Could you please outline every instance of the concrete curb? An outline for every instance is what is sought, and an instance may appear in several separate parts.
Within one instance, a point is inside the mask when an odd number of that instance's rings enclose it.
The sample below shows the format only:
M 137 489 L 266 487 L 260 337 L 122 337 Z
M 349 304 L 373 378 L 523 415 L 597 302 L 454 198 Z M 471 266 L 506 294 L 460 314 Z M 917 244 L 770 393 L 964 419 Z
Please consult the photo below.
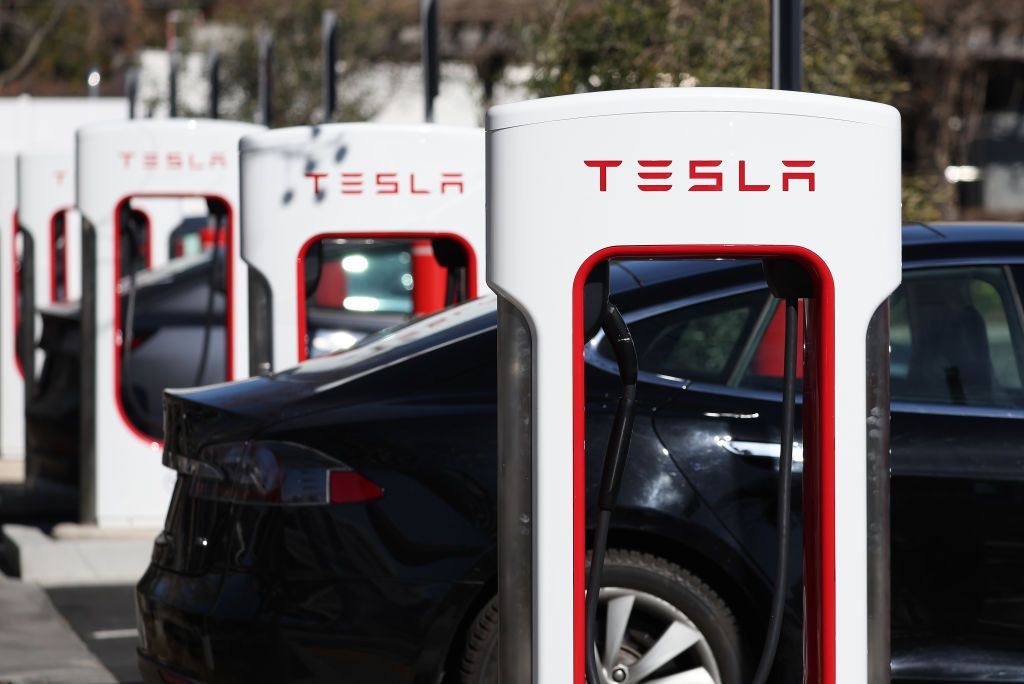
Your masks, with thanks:
M 21 459 L 0 459 L 0 483 L 7 483 L 20 484 L 24 482 L 25 476 L 25 462 Z
M 8 524 L 2 527 L 3 542 L 10 547 L 9 556 L 17 559 L 17 572 L 21 579 L 44 587 L 133 584 L 139 580 L 148 566 L 157 530 L 124 532 L 119 530 L 108 533 L 78 526 L 61 526 L 61 535 L 55 538 L 47 535 L 36 527 Z

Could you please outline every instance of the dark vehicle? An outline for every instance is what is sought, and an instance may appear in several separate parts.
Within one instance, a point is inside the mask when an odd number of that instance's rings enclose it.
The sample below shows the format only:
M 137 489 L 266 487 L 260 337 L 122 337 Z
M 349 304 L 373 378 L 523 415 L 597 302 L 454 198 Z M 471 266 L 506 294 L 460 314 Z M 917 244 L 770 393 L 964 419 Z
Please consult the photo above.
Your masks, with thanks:
M 135 262 L 137 295 L 130 355 L 131 373 L 122 373 L 122 402 L 130 422 L 154 438 L 162 438 L 162 394 L 165 388 L 218 382 L 225 379 L 224 291 L 224 254 L 221 248 L 211 257 L 212 237 L 204 221 L 187 221 L 172 235 L 171 252 L 180 255 L 160 268 L 145 272 L 144 230 L 140 232 Z M 347 348 L 369 333 L 403 322 L 413 316 L 412 256 L 409 240 L 330 240 L 318 255 L 319 274 L 308 298 L 309 326 L 308 355 L 316 356 Z M 27 449 L 32 479 L 73 489 L 79 482 L 80 372 L 80 302 L 72 302 L 41 307 L 42 330 L 39 346 L 46 359 L 26 405 Z M 128 277 L 121 279 L 121 321 L 127 317 Z M 124 272 L 128 272 L 131 256 L 127 249 L 122 256 Z M 205 359 L 200 350 L 207 344 Z
M 138 273 L 130 374 L 122 374 L 122 396 L 128 399 L 124 404 L 131 422 L 157 438 L 160 434 L 163 388 L 194 383 L 207 325 L 211 325 L 208 356 L 201 375 L 204 382 L 214 382 L 224 378 L 224 310 L 223 283 L 216 283 L 212 310 L 207 311 L 213 263 L 209 253 L 174 260 L 162 268 Z M 26 406 L 27 452 L 33 478 L 76 487 L 79 477 L 80 353 L 80 302 L 44 306 L 39 310 L 43 323 L 39 346 L 46 357 Z M 122 280 L 121 312 L 127 310 L 127 277 Z M 222 273 L 223 253 L 217 250 L 217 273 Z
M 496 351 L 494 299 L 485 297 L 369 339 L 349 352 L 314 360 L 271 377 L 167 394 L 165 463 L 179 471 L 175 494 L 149 569 L 137 587 L 140 667 L 147 681 L 196 681 L 495 682 L 496 646 Z M 775 483 L 779 443 L 781 311 L 766 288 L 758 262 L 630 261 L 613 265 L 613 297 L 631 325 L 642 370 L 630 456 L 611 532 L 598 644 L 605 666 L 628 665 L 629 683 L 746 682 L 763 642 L 775 555 Z M 893 667 L 896 680 L 1023 682 L 1024 527 L 1019 524 L 1024 480 L 1024 314 L 1019 294 L 1024 276 L 1024 226 L 912 226 L 904 230 L 904 284 L 892 299 Z M 618 392 L 614 364 L 600 335 L 588 343 L 586 384 L 588 491 L 592 495 Z M 794 577 L 776 681 L 800 680 L 800 582 Z M 794 474 L 794 526 L 799 520 L 800 463 Z M 798 567 L 799 535 L 795 534 L 791 567 Z

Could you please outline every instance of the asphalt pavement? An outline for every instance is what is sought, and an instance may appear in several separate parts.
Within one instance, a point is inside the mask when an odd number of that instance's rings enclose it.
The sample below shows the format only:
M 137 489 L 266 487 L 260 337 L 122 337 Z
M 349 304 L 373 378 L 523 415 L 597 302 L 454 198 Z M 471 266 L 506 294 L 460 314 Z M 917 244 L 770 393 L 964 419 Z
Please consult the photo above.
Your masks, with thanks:
M 134 607 L 133 586 L 129 585 L 111 586 L 65 587 L 47 589 L 46 593 L 56 609 L 67 621 L 77 635 L 120 684 L 141 683 L 136 661 L 136 649 L 137 636 Z

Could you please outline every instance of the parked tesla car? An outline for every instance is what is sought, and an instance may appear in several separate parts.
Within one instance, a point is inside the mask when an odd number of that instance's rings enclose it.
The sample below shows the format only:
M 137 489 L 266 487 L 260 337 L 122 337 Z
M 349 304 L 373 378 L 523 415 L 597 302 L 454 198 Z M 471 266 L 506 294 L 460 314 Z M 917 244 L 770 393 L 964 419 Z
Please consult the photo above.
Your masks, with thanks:
M 166 394 L 164 462 L 180 473 L 164 529 L 155 543 L 151 565 L 136 589 L 140 667 L 147 681 L 331 681 L 380 683 L 496 682 L 496 318 L 494 297 L 485 297 L 367 339 L 350 351 L 307 362 L 273 376 Z M 775 559 L 776 460 L 779 452 L 781 310 L 766 288 L 759 263 L 746 261 L 626 261 L 612 266 L 612 291 L 637 343 L 642 378 L 629 459 L 611 533 L 602 604 L 619 603 L 613 619 L 602 616 L 599 644 L 603 663 L 627 665 L 631 682 L 747 683 L 763 642 Z M 1024 321 L 1020 293 L 1024 276 L 1024 226 L 916 225 L 904 229 L 904 283 L 891 300 L 893 670 L 898 681 L 1024 681 L 1024 610 L 1024 531 L 1018 511 L 1024 492 Z M 588 343 L 586 358 L 588 501 L 593 499 L 619 386 L 608 344 L 598 337 Z M 776 681 L 799 681 L 800 579 L 793 577 Z M 800 523 L 800 464 L 796 464 L 793 524 Z M 790 567 L 798 567 L 800 534 L 796 534 Z
M 132 373 L 122 373 L 122 402 L 131 423 L 155 439 L 162 438 L 162 394 L 165 388 L 217 382 L 225 377 L 223 250 L 218 250 L 211 261 L 212 238 L 202 223 L 186 222 L 172 236 L 172 253 L 182 255 L 153 271 L 139 271 L 130 358 Z M 308 355 L 317 356 L 348 347 L 369 333 L 409 320 L 413 315 L 412 247 L 409 240 L 329 240 L 318 252 L 308 294 Z M 34 480 L 74 488 L 79 478 L 80 353 L 80 305 L 78 301 L 41 307 L 42 330 L 39 345 L 45 359 L 26 408 L 27 450 Z M 136 270 L 143 269 L 146 262 L 144 237 L 137 237 Z M 128 278 L 121 281 L 122 321 L 127 316 Z M 128 272 L 132 254 L 122 253 L 122 271 Z M 205 343 L 209 346 L 205 358 L 201 351 Z
M 138 274 L 130 373 L 122 375 L 122 400 L 131 423 L 157 438 L 162 424 L 161 397 L 164 387 L 193 383 L 197 374 L 205 327 L 211 325 L 208 357 L 201 376 L 205 382 L 215 382 L 224 378 L 224 327 L 223 297 L 218 286 L 213 308 L 208 315 L 207 308 L 213 262 L 207 253 L 177 259 L 160 268 Z M 28 460 L 32 468 L 32 477 L 64 485 L 77 486 L 79 474 L 79 446 L 80 406 L 81 304 L 77 301 L 40 307 L 43 324 L 39 347 L 46 357 L 26 405 L 26 436 Z M 128 278 L 123 278 L 121 292 L 122 312 L 126 311 Z M 222 264 L 222 255 L 218 252 L 217 261 Z

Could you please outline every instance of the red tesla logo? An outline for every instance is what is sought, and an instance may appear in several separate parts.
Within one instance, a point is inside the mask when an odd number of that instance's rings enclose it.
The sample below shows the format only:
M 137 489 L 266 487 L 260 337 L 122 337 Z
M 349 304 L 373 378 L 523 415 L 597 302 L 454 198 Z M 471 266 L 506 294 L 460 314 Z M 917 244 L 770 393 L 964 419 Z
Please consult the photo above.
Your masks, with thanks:
M 691 182 L 686 189 L 690 192 L 721 192 L 725 189 L 727 173 L 723 169 L 724 160 L 689 160 L 686 180 Z M 637 174 L 639 181 L 636 187 L 643 192 L 666 192 L 673 188 L 673 160 L 655 159 L 637 160 L 638 168 Z M 801 181 L 801 186 L 810 192 L 815 192 L 815 173 L 811 168 L 815 164 L 815 160 L 781 160 L 781 190 L 786 192 L 797 189 L 796 181 Z M 736 188 L 741 192 L 763 192 L 771 190 L 773 186 L 771 182 L 755 182 L 754 173 L 748 167 L 746 160 L 739 160 L 735 167 Z M 606 192 L 609 181 L 609 169 L 616 169 L 622 165 L 623 160 L 584 160 L 585 166 L 598 169 L 598 192 Z M 769 175 L 756 180 L 771 180 Z
M 379 195 L 400 195 L 464 194 L 463 172 L 445 172 L 426 178 L 415 173 L 381 172 L 345 172 L 333 174 L 310 172 L 304 176 L 311 180 L 311 188 L 314 194 L 330 191 L 346 195 L 374 194 Z
M 120 151 L 118 154 L 125 170 L 134 169 L 140 169 L 148 171 L 163 170 L 178 171 L 200 171 L 219 168 L 226 169 L 228 164 L 228 155 L 224 152 L 197 153 L 178 151 Z

